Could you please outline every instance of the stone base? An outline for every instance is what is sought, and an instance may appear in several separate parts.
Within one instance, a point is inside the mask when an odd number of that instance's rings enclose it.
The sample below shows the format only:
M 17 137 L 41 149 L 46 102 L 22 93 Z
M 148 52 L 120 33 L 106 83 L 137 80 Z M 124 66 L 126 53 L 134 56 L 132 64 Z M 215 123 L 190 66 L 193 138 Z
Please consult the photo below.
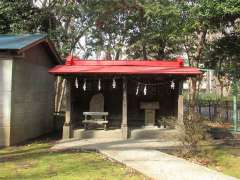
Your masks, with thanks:
M 140 128 L 142 129 L 132 129 L 131 132 L 131 139 L 157 139 L 159 141 L 164 142 L 173 141 L 177 141 L 179 136 L 179 134 L 178 130 L 174 129 L 162 129 L 158 128 L 150 129 Z
M 122 133 L 122 139 L 128 139 L 129 137 L 129 128 L 127 126 L 123 126 L 121 127 Z
M 12 145 L 10 143 L 10 126 L 5 126 L 7 127 L 0 127 L 0 147 L 4 147 Z
M 67 139 L 72 138 L 73 130 L 73 129 L 72 125 L 64 125 L 63 128 L 62 135 L 62 139 Z
M 74 129 L 73 132 L 73 138 L 82 139 L 89 139 L 93 138 L 102 139 L 122 139 L 122 130 L 120 129 L 116 129 L 110 130 L 112 129 L 105 130 L 107 131 L 100 129 L 92 129 L 88 130 L 80 129 Z
M 159 127 L 154 125 L 150 125 L 146 126 L 142 126 L 142 129 L 159 129 Z

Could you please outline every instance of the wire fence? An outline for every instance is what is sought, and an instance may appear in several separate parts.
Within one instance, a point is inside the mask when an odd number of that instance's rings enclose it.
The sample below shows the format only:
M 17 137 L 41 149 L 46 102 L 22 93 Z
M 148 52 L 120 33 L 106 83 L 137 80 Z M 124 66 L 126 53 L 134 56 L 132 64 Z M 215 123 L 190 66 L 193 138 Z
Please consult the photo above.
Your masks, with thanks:
M 213 122 L 218 121 L 220 121 L 226 123 L 232 123 L 233 106 L 232 101 L 226 100 L 199 100 L 197 104 L 196 111 L 203 117 L 208 119 Z M 240 102 L 239 101 L 237 106 L 238 108 L 238 121 L 240 121 Z M 187 101 L 185 101 L 185 111 L 187 111 L 189 106 Z

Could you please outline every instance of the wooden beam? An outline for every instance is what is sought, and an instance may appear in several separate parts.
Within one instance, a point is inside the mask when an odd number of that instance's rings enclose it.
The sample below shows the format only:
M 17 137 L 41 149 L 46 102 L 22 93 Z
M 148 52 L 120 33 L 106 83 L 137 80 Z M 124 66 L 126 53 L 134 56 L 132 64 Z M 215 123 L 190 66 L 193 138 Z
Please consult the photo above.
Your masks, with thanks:
M 66 97 L 65 95 L 66 99 L 66 107 L 65 118 L 65 122 L 63 128 L 62 140 L 63 139 L 67 139 L 72 137 L 72 118 L 71 120 L 72 116 L 71 97 L 71 83 L 70 79 L 67 79 L 66 82 Z
M 179 125 L 183 125 L 184 108 L 184 104 L 183 93 L 183 81 L 181 81 L 183 80 L 179 81 L 179 87 L 178 102 L 178 123 Z
M 123 139 L 127 139 L 128 137 L 128 126 L 127 111 L 127 80 L 124 76 L 123 81 L 122 97 L 122 123 L 121 127 L 122 131 L 122 137 Z

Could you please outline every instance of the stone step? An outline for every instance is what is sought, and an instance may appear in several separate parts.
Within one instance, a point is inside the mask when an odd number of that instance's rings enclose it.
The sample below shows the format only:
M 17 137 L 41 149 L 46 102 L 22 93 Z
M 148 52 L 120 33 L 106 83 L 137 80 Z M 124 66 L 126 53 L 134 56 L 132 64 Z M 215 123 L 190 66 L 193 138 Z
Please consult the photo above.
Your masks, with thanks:
M 137 139 L 135 140 L 142 139 L 157 139 L 161 141 L 171 140 L 175 140 L 178 138 L 179 134 L 179 132 L 175 129 L 162 129 L 154 127 L 152 128 L 146 128 L 130 129 L 130 139 Z M 110 129 L 105 131 L 101 129 L 86 130 L 82 129 L 75 129 L 73 132 L 73 138 L 82 139 L 100 138 L 104 138 L 121 139 L 122 137 L 122 133 L 121 129 L 113 129 L 115 130 Z
M 225 144 L 233 146 L 239 146 L 240 144 L 240 139 L 225 139 L 224 142 L 225 140 Z
M 175 129 L 169 129 L 151 128 L 142 128 L 140 129 L 132 129 L 131 132 L 131 139 L 159 139 L 160 141 L 163 140 L 175 140 L 177 139 L 179 135 L 179 131 L 178 131 Z
M 85 139 L 96 138 L 106 138 L 121 139 L 121 129 L 107 130 L 106 131 L 102 130 L 89 130 L 79 129 L 75 129 L 73 132 L 73 138 Z
M 238 140 L 240 140 L 240 132 L 236 132 L 232 133 L 234 138 Z

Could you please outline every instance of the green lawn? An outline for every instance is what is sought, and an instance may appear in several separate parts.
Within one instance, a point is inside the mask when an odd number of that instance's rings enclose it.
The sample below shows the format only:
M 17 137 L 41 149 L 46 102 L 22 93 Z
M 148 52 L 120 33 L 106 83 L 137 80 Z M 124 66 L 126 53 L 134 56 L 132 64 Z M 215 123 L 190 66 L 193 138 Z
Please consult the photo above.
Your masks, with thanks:
M 190 160 L 201 164 L 206 166 L 210 168 L 221 172 L 225 174 L 239 178 L 240 178 L 240 147 L 238 146 L 231 146 L 221 145 L 211 146 L 206 145 L 208 146 L 202 146 L 201 149 L 200 153 L 199 153 L 195 156 L 190 158 Z
M 28 180 L 40 179 L 69 180 L 73 180 L 77 179 L 86 180 L 118 180 L 136 180 L 147 179 L 146 177 L 132 170 L 127 168 L 120 164 L 106 159 L 101 155 L 97 153 L 93 152 L 79 152 L 75 151 L 59 152 L 50 152 L 51 143 L 41 142 L 34 143 L 22 146 L 5 148 L 0 150 L 0 178 L 5 180 L 10 179 L 12 180 L 17 179 L 17 180 L 21 179 Z

